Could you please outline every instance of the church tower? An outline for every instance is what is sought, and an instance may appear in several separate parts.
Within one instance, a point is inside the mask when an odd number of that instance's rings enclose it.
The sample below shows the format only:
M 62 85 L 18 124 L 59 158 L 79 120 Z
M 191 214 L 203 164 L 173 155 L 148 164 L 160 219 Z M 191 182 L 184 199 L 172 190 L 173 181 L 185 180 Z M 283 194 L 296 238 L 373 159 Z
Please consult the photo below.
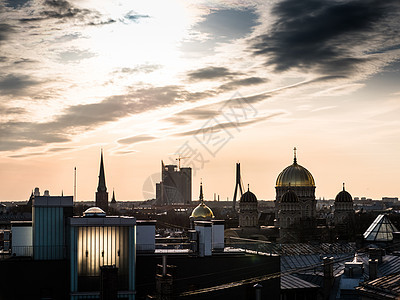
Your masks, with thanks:
M 108 211 L 108 194 L 106 185 L 105 180 L 105 176 L 103 160 L 103 153 L 101 150 L 101 158 L 100 165 L 99 178 L 97 190 L 96 195 L 96 206 L 100 208 L 106 212 Z

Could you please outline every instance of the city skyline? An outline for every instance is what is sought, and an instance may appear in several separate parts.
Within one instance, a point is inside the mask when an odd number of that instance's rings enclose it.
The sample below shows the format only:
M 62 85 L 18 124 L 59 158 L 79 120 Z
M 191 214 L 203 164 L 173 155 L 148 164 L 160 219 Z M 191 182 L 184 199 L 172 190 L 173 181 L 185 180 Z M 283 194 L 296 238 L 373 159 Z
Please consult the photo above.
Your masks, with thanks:
M 298 163 L 310 171 L 316 182 L 316 197 L 334 198 L 341 190 L 343 181 L 352 197 L 399 197 L 400 154 L 400 72 L 399 3 L 395 1 L 329 1 L 317 0 L 304 3 L 292 0 L 278 1 L 203 1 L 190 4 L 183 1 L 148 1 L 142 3 L 99 1 L 74 1 L 56 0 L 34 1 L 0 1 L 0 124 L 0 180 L 2 184 L 0 200 L 27 200 L 33 188 L 48 189 L 51 195 L 73 195 L 74 168 L 77 167 L 77 200 L 94 200 L 98 177 L 101 147 L 104 154 L 105 177 L 108 191 L 114 190 L 117 200 L 144 200 L 160 179 L 160 161 L 177 164 L 176 158 L 183 157 L 181 164 L 193 168 L 192 196 L 197 201 L 199 184 L 202 177 L 205 198 L 212 200 L 216 192 L 222 200 L 232 200 L 235 184 L 235 163 L 240 161 L 243 181 L 259 199 L 271 200 L 275 198 L 275 181 L 279 173 L 293 162 L 293 147 L 297 147 Z

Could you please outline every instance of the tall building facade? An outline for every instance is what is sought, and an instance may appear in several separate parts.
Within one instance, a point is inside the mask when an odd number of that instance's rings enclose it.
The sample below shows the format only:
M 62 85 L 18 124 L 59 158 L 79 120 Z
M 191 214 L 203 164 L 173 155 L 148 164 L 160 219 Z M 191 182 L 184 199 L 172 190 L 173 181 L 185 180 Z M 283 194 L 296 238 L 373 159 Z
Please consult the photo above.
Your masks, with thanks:
M 101 150 L 101 157 L 100 164 L 99 177 L 97 191 L 95 195 L 96 195 L 96 206 L 100 208 L 106 212 L 108 211 L 108 194 L 105 180 L 105 176 L 103 158 L 103 153 Z
M 162 167 L 161 170 L 161 182 L 156 184 L 156 197 L 158 205 L 183 204 L 190 204 L 192 201 L 192 169 L 189 167 L 182 167 L 180 168 L 176 165 L 165 165 L 161 162 Z

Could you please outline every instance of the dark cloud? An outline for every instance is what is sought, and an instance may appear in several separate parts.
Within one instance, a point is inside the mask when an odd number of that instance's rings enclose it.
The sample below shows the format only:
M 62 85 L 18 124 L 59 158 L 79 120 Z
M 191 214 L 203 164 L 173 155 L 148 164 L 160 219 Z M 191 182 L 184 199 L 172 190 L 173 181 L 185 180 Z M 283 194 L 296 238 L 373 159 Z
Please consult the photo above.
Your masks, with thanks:
M 206 67 L 200 69 L 188 72 L 187 76 L 188 75 L 189 79 L 194 80 L 209 80 L 213 79 L 231 77 L 231 76 L 240 75 L 240 73 L 235 72 L 231 72 L 228 68 L 222 67 Z
M 134 136 L 126 138 L 121 139 L 117 141 L 118 143 L 123 144 L 131 144 L 138 143 L 142 142 L 149 141 L 156 139 L 156 137 L 148 135 L 136 135 L 138 136 Z
M 15 9 L 17 9 L 23 6 L 31 0 L 8 0 L 6 1 L 5 2 L 6 5 Z
M 37 81 L 26 75 L 14 74 L 10 74 L 8 75 L 0 75 L 0 95 L 24 95 L 28 93 L 28 89 L 31 87 L 41 83 Z
M 65 0 L 44 0 L 42 10 L 35 14 L 28 17 L 22 18 L 18 21 L 25 23 L 36 22 L 51 19 L 56 19 L 61 23 L 69 21 L 75 23 L 79 22 L 87 25 L 103 25 L 110 24 L 116 22 L 115 20 L 109 18 L 104 20 L 102 16 L 98 11 L 82 8 L 77 7 L 73 5 L 69 2 Z
M 44 4 L 50 8 L 52 9 L 50 10 L 44 10 L 41 14 L 49 18 L 63 19 L 74 18 L 80 18 L 84 17 L 84 16 L 92 13 L 93 12 L 87 9 L 82 9 L 74 7 L 67 1 L 63 0 L 44 0 Z
M 0 45 L 3 41 L 7 40 L 10 34 L 11 33 L 15 31 L 14 27 L 8 24 L 2 23 L 0 23 Z
M 391 11 L 398 11 L 399 5 L 398 1 L 363 0 L 343 1 L 312 0 L 308 1 L 286 0 L 276 4 L 272 11 L 277 19 L 273 24 L 269 33 L 259 36 L 252 46 L 255 55 L 266 55 L 269 64 L 274 64 L 277 71 L 284 71 L 291 68 L 316 69 L 323 73 L 348 73 L 354 71 L 358 64 L 366 61 L 367 57 L 360 57 L 353 53 L 353 47 L 364 45 L 368 49 L 368 43 L 378 35 L 385 35 L 384 31 L 379 30 L 380 23 L 389 22 Z M 396 20 L 393 16 L 391 21 L 398 23 L 398 15 Z
M 267 80 L 263 78 L 257 77 L 249 77 L 247 78 L 234 80 L 225 84 L 221 85 L 219 88 L 220 90 L 225 91 L 232 90 L 240 87 L 247 86 L 257 85 L 263 83 L 267 82 Z

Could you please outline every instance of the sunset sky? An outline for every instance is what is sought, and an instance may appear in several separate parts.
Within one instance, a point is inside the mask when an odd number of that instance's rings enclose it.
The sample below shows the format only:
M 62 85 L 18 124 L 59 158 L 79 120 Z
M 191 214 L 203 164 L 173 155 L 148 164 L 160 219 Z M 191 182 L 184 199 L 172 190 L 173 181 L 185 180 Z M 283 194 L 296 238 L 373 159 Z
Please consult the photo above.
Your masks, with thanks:
M 215 192 L 223 199 L 232 199 L 235 181 L 235 162 L 241 163 L 243 181 L 261 199 L 274 199 L 275 181 L 279 173 L 293 161 L 293 147 L 297 147 L 298 162 L 314 175 L 317 197 L 334 198 L 344 183 L 352 196 L 379 199 L 384 196 L 400 197 L 400 1 L 385 0 L 331 1 L 326 0 L 240 1 L 221 1 L 43 0 L 0 1 L 0 200 L 27 200 L 33 188 L 48 189 L 51 195 L 73 195 L 74 167 L 77 167 L 77 200 L 94 200 L 99 169 L 100 152 L 103 148 L 106 180 L 109 193 L 115 190 L 117 200 L 142 200 L 155 194 L 155 182 L 159 180 L 162 159 L 167 165 L 182 155 L 181 165 L 193 167 L 193 199 L 198 199 L 199 181 L 203 180 L 205 197 L 210 200 Z

